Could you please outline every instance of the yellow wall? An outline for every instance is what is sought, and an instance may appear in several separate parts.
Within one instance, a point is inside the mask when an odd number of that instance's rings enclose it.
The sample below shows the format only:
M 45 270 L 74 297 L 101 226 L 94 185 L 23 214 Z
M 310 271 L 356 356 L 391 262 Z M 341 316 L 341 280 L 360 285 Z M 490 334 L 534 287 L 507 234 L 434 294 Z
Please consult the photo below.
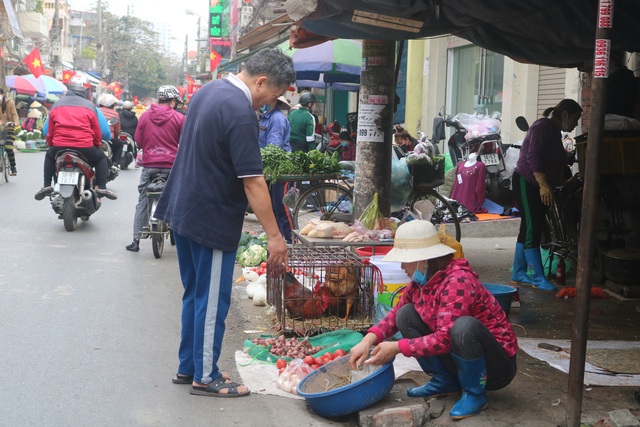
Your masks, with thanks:
M 406 44 L 408 45 L 407 56 L 406 97 L 405 116 L 405 128 L 415 137 L 417 137 L 417 130 L 426 131 L 421 126 L 422 97 L 423 83 L 424 51 L 424 40 L 411 40 Z

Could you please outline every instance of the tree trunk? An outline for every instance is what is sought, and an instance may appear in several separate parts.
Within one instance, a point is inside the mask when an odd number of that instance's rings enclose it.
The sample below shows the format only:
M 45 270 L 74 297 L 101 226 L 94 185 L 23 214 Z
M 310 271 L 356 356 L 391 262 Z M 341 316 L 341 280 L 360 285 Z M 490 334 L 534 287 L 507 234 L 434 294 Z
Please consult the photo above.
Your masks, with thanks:
M 378 193 L 379 208 L 383 215 L 388 217 L 390 213 L 391 171 L 392 140 L 393 136 L 392 131 L 395 100 L 395 79 L 394 70 L 396 41 L 389 41 L 363 40 L 363 56 L 359 96 L 356 162 L 356 178 L 354 192 L 354 218 L 359 218 L 365 208 L 371 201 L 375 193 Z

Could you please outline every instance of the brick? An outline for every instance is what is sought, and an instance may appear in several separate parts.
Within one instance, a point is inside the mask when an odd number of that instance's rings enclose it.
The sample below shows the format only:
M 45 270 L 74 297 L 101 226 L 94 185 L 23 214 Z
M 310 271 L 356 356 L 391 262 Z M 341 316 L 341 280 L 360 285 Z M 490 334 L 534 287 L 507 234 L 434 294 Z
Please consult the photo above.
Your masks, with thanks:
M 609 420 L 610 424 L 614 427 L 635 427 L 640 426 L 640 423 L 636 417 L 627 409 L 623 409 L 619 410 L 609 411 Z
M 415 425 L 413 418 L 413 411 L 407 407 L 400 407 L 398 408 L 386 409 L 373 416 L 373 427 L 414 427 Z

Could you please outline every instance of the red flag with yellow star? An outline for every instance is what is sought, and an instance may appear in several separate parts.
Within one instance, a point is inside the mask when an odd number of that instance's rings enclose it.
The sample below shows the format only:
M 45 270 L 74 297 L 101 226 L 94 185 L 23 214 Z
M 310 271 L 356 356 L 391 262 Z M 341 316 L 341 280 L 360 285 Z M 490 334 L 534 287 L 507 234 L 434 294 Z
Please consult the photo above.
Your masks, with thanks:
M 75 71 L 69 70 L 64 70 L 63 73 L 63 83 L 68 84 L 69 80 L 76 74 Z
M 122 94 L 122 90 L 121 87 L 118 82 L 113 82 L 108 85 L 107 86 L 108 89 L 112 90 L 112 91 L 114 95 L 117 99 L 120 99 Z
M 37 47 L 36 47 L 25 57 L 23 61 L 34 76 L 36 78 L 44 74 L 44 67 L 43 67 L 39 51 Z
M 210 50 L 210 70 L 213 72 L 218 66 L 222 60 L 222 56 L 217 52 L 214 50 Z

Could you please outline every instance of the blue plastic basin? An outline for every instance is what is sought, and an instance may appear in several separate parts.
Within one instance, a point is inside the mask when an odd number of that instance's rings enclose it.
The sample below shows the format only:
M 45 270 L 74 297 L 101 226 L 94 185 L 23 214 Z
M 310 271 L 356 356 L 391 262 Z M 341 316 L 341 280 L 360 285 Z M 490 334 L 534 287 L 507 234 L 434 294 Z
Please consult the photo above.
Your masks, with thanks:
M 496 284 L 483 284 L 496 299 L 507 316 L 509 315 L 510 311 L 511 304 L 514 295 L 518 292 L 517 288 L 511 286 Z
M 392 361 L 386 364 L 368 376 L 356 382 L 328 391 L 317 391 L 326 389 L 328 382 L 335 381 L 337 377 L 343 377 L 352 371 L 349 366 L 349 354 L 324 365 L 305 377 L 298 385 L 297 394 L 305 398 L 308 405 L 318 415 L 329 418 L 339 417 L 357 412 L 374 404 L 383 398 L 391 391 L 395 378 L 395 374 Z

